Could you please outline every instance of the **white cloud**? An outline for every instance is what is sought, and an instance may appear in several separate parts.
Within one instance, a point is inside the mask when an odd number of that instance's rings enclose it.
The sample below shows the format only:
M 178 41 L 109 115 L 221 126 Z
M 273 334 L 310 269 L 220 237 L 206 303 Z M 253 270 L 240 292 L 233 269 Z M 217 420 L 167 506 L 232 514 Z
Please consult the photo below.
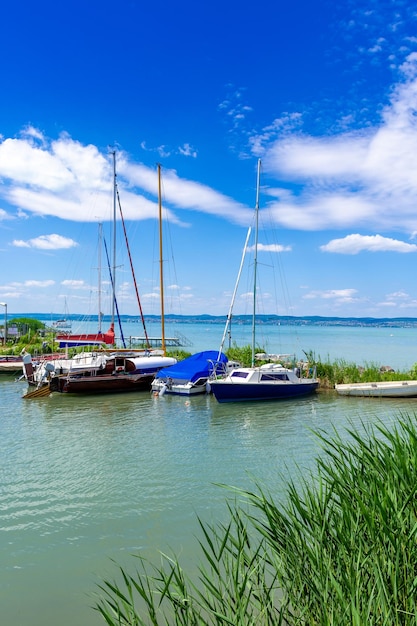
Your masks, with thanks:
M 101 154 L 97 147 L 76 142 L 64 133 L 56 140 L 51 142 L 38 131 L 32 129 L 19 138 L 8 138 L 0 143 L 0 174 L 4 183 L 0 189 L 0 196 L 21 214 L 33 214 L 43 216 L 54 216 L 61 219 L 81 222 L 110 221 L 113 215 L 112 192 L 112 160 L 109 155 Z M 219 216 L 236 223 L 247 225 L 252 217 L 252 209 L 202 184 L 180 178 L 174 170 L 163 170 L 162 182 L 164 199 L 164 211 L 169 222 L 185 225 L 177 213 L 178 209 L 201 212 Z M 158 185 L 156 169 L 131 161 L 121 150 L 117 155 L 117 178 L 124 218 L 132 221 L 158 217 Z M 196 152 L 189 144 L 183 144 L 182 153 L 189 156 L 195 156 Z M 24 241 L 14 245 L 25 245 Z
M 179 153 L 184 156 L 189 156 L 195 158 L 197 158 L 197 152 L 189 143 L 185 143 L 181 148 L 181 145 L 178 149 Z
M 170 221 L 176 221 L 173 212 L 174 208 L 192 210 L 223 217 L 233 222 L 247 225 L 253 217 L 253 210 L 212 189 L 205 185 L 180 178 L 174 170 L 163 170 L 162 179 L 164 202 L 164 209 L 167 204 L 171 209 L 169 217 Z M 136 164 L 123 159 L 120 163 L 120 172 L 129 180 L 131 185 L 138 187 L 147 192 L 155 194 L 158 187 L 157 178 L 157 172 L 140 164 Z
M 276 253 L 283 252 L 287 252 L 292 250 L 291 246 L 285 246 L 278 244 L 266 244 L 258 243 L 257 246 L 258 252 L 271 252 Z M 255 249 L 255 245 L 247 247 L 247 252 L 253 252 Z
M 54 280 L 42 280 L 44 281 L 36 280 L 28 280 L 24 282 L 24 286 L 32 288 L 35 287 L 43 288 L 52 286 L 56 283 L 55 282 Z
M 403 80 L 392 88 L 391 102 L 384 109 L 378 126 L 347 131 L 331 136 L 310 136 L 295 130 L 269 129 L 252 138 L 254 154 L 261 155 L 265 173 L 270 177 L 288 183 L 289 192 L 285 198 L 281 186 L 271 192 L 274 199 L 269 204 L 276 222 L 288 228 L 308 230 L 319 230 L 325 228 L 345 228 L 358 225 L 387 230 L 393 227 L 410 232 L 415 231 L 417 226 L 417 213 L 415 209 L 417 194 L 417 169 L 415 165 L 417 150 L 417 53 L 411 53 L 401 68 Z
M 409 244 L 395 239 L 383 237 L 379 235 L 369 236 L 364 236 L 357 234 L 352 234 L 340 239 L 334 239 L 327 244 L 320 247 L 323 252 L 329 252 L 343 254 L 349 254 L 353 255 L 363 251 L 374 252 L 391 252 L 404 253 L 417 252 L 417 245 L 413 244 Z
M 1 209 L 0 210 L 0 221 L 9 220 L 7 219 L 12 219 L 12 218 L 5 210 Z
M 386 231 L 394 227 L 410 233 L 417 231 L 417 169 L 414 164 L 417 151 L 417 54 L 412 53 L 401 67 L 401 81 L 393 87 L 389 104 L 384 109 L 378 126 L 340 132 L 336 135 L 310 136 L 301 131 L 302 116 L 298 113 L 284 114 L 249 139 L 252 153 L 261 156 L 266 180 L 264 193 L 268 198 L 268 207 L 275 223 L 288 229 L 305 230 L 362 228 Z M 64 133 L 53 142 L 35 128 L 29 127 L 17 138 L 7 138 L 0 142 L 0 173 L 3 183 L 0 189 L 0 197 L 22 215 L 53 216 L 78 222 L 107 221 L 112 219 L 112 165 L 110 155 L 101 153 L 94 145 L 83 145 Z M 182 178 L 173 170 L 163 170 L 164 209 L 170 222 L 188 226 L 190 221 L 184 212 L 197 212 L 220 217 L 230 222 L 246 226 L 252 221 L 253 209 L 203 184 Z M 157 175 L 155 169 L 133 161 L 120 150 L 117 155 L 118 182 L 124 217 L 130 220 L 156 219 L 158 214 L 157 191 Z M 231 95 L 219 107 L 236 128 L 250 112 L 250 107 L 244 104 L 244 90 L 231 87 Z M 189 142 L 172 150 L 163 145 L 151 150 L 160 152 L 180 152 L 185 156 L 196 157 L 197 151 Z
M 303 296 L 303 299 L 310 299 L 333 300 L 339 303 L 350 303 L 356 301 L 355 295 L 358 291 L 355 289 L 335 289 L 331 290 L 315 290 L 308 293 Z
M 81 289 L 86 287 L 85 281 L 81 280 L 65 280 L 60 283 L 64 286 L 73 289 Z M 88 285 L 87 288 L 91 288 Z
M 74 247 L 78 245 L 74 240 L 55 234 L 49 235 L 42 235 L 36 238 L 33 238 L 26 241 L 18 240 L 13 240 L 13 245 L 16 247 L 20 247 L 33 248 L 45 250 L 49 250 L 66 249 Z

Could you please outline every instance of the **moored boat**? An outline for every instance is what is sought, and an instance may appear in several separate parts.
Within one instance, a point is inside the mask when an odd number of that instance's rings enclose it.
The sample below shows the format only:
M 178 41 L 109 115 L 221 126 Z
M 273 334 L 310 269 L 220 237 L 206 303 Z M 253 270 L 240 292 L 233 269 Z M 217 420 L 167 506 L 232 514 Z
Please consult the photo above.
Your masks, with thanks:
M 56 320 L 52 322 L 52 326 L 54 329 L 67 331 L 71 330 L 72 326 L 72 322 L 64 318 L 62 319 Z
M 210 381 L 210 387 L 217 401 L 221 403 L 227 402 L 272 400 L 289 399 L 308 395 L 316 391 L 319 385 L 318 379 L 312 378 L 301 378 L 299 372 L 295 369 L 286 368 L 276 363 L 270 363 L 255 367 L 239 367 L 232 370 L 226 377 Z
M 35 390 L 28 392 L 24 397 L 37 397 L 36 390 L 47 386 L 50 392 L 91 394 L 104 393 L 118 393 L 128 391 L 149 391 L 155 374 L 162 368 L 176 363 L 176 358 L 163 356 L 158 353 L 144 353 L 140 355 L 134 353 L 114 351 L 109 353 L 101 352 L 80 353 L 71 359 L 61 359 L 43 363 L 37 368 L 33 368 L 29 354 L 25 356 L 24 368 L 28 382 Z
M 228 365 L 228 360 L 226 356 L 216 351 L 210 350 L 197 353 L 169 367 L 161 369 L 156 375 L 152 383 L 152 391 L 157 394 L 162 395 L 166 394 L 173 395 L 192 395 L 203 394 L 210 390 L 207 384 L 209 379 L 223 373 L 226 369 Z
M 260 186 L 260 160 L 258 160 L 255 220 L 254 270 L 252 330 L 252 360 L 251 367 L 237 367 L 222 377 L 215 378 L 210 381 L 211 390 L 217 401 L 223 402 L 262 401 L 296 398 L 314 393 L 320 384 L 314 373 L 312 377 L 302 377 L 302 368 L 290 369 L 277 362 L 255 366 L 255 356 L 256 342 L 255 338 L 256 320 L 257 273 L 259 196 Z M 247 237 L 245 249 L 248 241 Z
M 100 329 L 97 333 L 81 334 L 73 334 L 65 333 L 56 335 L 55 339 L 58 343 L 60 348 L 69 347 L 73 347 L 91 345 L 101 345 L 112 346 L 115 342 L 115 338 L 114 323 L 112 323 L 109 328 L 104 334 Z
M 385 397 L 389 398 L 410 397 L 417 397 L 417 380 L 405 380 L 401 381 L 385 381 L 377 382 L 355 383 L 336 384 L 335 389 L 339 395 L 347 396 L 370 397 Z
M 13 373 L 17 373 L 21 368 L 23 363 L 22 356 L 12 355 L 4 355 L 0 357 L 0 373 L 4 373 L 8 374 Z

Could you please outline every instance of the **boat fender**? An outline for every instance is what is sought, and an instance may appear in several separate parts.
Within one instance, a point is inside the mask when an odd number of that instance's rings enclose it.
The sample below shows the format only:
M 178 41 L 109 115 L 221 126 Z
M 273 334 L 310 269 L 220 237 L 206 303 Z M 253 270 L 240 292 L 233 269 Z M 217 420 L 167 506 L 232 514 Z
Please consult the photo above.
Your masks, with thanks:
M 162 397 L 165 393 L 167 389 L 167 385 L 165 384 L 163 384 L 159 392 L 159 396 L 161 396 Z
M 206 393 L 209 394 L 211 393 L 211 385 L 209 381 L 207 381 L 205 386 L 206 388 Z
M 34 381 L 34 369 L 32 361 L 31 355 L 27 353 L 27 354 L 24 355 L 23 360 L 23 368 L 24 374 L 29 383 L 33 383 Z

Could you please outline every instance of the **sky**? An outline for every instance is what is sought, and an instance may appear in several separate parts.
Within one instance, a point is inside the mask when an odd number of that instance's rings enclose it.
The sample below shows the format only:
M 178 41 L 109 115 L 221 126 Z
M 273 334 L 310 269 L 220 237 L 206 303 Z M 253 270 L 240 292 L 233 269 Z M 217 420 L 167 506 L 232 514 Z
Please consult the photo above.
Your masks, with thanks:
M 261 0 L 257 4 L 223 0 L 160 2 L 76 0 L 58 2 L 21 0 L 2 7 L 0 123 L 0 302 L 12 318 L 15 313 L 93 314 L 110 306 L 110 265 L 114 278 L 119 311 L 127 315 L 160 313 L 160 268 L 163 272 L 165 312 L 183 315 L 226 315 L 233 303 L 233 313 L 251 313 L 254 240 L 243 254 L 248 228 L 254 225 L 258 163 L 260 159 L 257 307 L 260 313 L 299 316 L 378 317 L 417 317 L 417 11 L 412 1 L 384 0 L 306 1 Z M 158 163 L 161 167 L 162 264 L 159 247 Z M 119 202 L 113 203 L 114 161 Z M 235 284 L 244 255 L 239 288 Z

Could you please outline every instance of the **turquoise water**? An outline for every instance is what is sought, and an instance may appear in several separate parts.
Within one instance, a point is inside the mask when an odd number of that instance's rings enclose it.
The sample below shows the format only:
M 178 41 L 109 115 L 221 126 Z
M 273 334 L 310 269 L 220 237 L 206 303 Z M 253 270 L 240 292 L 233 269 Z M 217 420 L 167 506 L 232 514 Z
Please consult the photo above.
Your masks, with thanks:
M 217 485 L 221 483 L 249 489 L 255 476 L 279 499 L 285 491 L 285 481 L 311 469 L 320 448 L 312 430 L 317 429 L 344 431 L 350 423 L 393 421 L 401 411 L 414 412 L 416 400 L 389 401 L 339 397 L 331 391 L 300 400 L 264 404 L 218 405 L 212 396 L 158 398 L 147 392 L 87 398 L 56 395 L 35 400 L 21 400 L 26 386 L 10 377 L 0 376 L 0 536 L 2 559 L 0 574 L 0 603 L 3 623 L 18 626 L 93 626 L 104 623 L 92 608 L 100 580 L 117 575 L 113 559 L 134 571 L 136 564 L 133 554 L 141 553 L 155 561 L 159 550 L 177 553 L 185 567 L 192 570 L 198 559 L 196 540 L 198 533 L 197 515 L 207 521 L 225 519 L 227 491 Z M 357 356 L 369 354 L 369 360 L 380 360 L 395 365 L 414 362 L 412 329 L 312 329 L 301 329 L 302 340 L 312 343 L 306 348 L 350 358 L 341 351 L 344 346 Z M 220 328 L 188 326 L 183 332 L 194 340 L 191 351 L 215 347 Z M 275 328 L 273 342 L 282 337 L 282 327 Z
M 331 360 L 342 359 L 362 365 L 372 363 L 389 365 L 395 369 L 403 371 L 410 369 L 417 361 L 417 328 L 401 327 L 326 326 L 301 325 L 297 326 L 267 324 L 258 326 L 256 333 L 256 343 L 268 353 L 294 354 L 299 358 L 305 358 L 304 352 L 312 351 L 323 360 Z M 165 331 L 167 337 L 183 337 L 189 342 L 183 349 L 189 352 L 218 349 L 224 333 L 224 325 L 220 323 L 187 323 L 182 321 L 174 323 L 167 321 Z M 251 344 L 251 324 L 238 324 L 232 322 L 230 336 L 226 336 L 225 348 L 236 343 L 240 346 Z M 123 323 L 123 331 L 128 346 L 133 337 L 143 336 L 142 324 L 138 322 L 127 321 Z M 97 332 L 97 324 L 93 322 L 81 323 L 73 322 L 72 332 Z M 159 323 L 147 323 L 148 336 L 160 337 L 161 331 Z M 116 336 L 120 339 L 120 331 L 116 325 Z M 107 331 L 108 323 L 104 322 L 102 330 Z

